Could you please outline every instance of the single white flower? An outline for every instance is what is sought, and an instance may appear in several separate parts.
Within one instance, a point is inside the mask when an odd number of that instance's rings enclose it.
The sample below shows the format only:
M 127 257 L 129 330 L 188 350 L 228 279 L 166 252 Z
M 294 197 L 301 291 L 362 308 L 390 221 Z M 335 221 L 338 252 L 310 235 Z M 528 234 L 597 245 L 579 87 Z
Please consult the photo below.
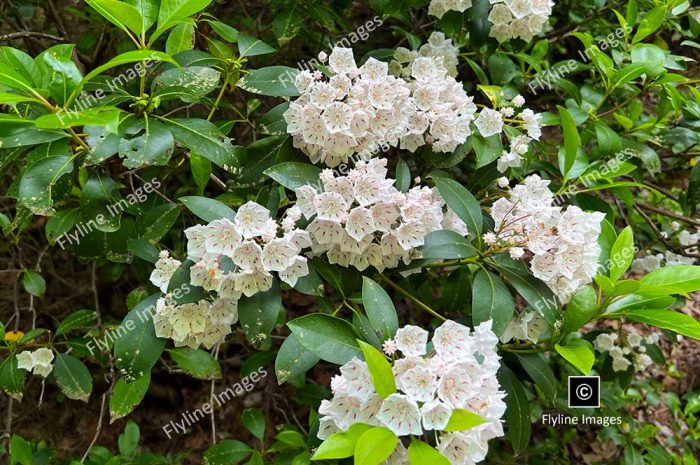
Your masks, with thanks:
M 377 419 L 385 426 L 398 436 L 417 435 L 422 434 L 421 419 L 420 411 L 417 403 L 403 395 L 394 393 L 385 398 L 377 415 Z
M 396 342 L 397 347 L 405 356 L 414 357 L 424 355 L 426 352 L 426 346 L 429 335 L 427 331 L 419 327 L 410 325 L 406 325 L 398 330 L 394 339 Z

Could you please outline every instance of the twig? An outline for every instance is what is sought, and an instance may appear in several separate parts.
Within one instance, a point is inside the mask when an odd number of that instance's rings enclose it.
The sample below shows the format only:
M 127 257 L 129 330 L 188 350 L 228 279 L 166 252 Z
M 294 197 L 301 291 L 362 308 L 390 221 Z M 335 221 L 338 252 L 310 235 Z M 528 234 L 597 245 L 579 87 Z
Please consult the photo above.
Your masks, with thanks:
M 82 457 L 80 463 L 84 463 L 84 462 L 88 455 L 90 451 L 96 442 L 98 438 L 102 428 L 102 424 L 105 410 L 105 405 L 106 401 L 109 391 L 103 394 L 102 399 L 100 410 L 100 413 L 96 430 L 93 438 L 90 444 Z
M 672 218 L 676 219 L 695 226 L 700 227 L 700 221 L 690 218 L 684 216 L 679 214 L 655 207 L 645 204 L 637 202 L 635 204 L 644 209 L 650 211 Z
M 0 35 L 0 42 L 6 42 L 14 40 L 29 38 L 41 38 L 63 43 L 68 42 L 64 38 L 45 33 L 39 32 L 21 31 L 2 35 Z
M 439 314 L 434 310 L 394 282 L 385 275 L 380 273 L 380 278 L 401 294 L 410 300 L 414 303 L 420 308 L 433 316 L 443 321 L 446 321 L 446 318 Z
M 669 249 L 674 250 L 681 255 L 688 257 L 700 257 L 700 254 L 695 254 L 687 252 L 683 249 L 676 249 L 671 242 L 666 239 L 663 234 L 656 225 L 653 221 L 642 209 L 639 205 L 635 203 L 634 208 L 638 212 L 654 231 L 657 236 L 662 243 Z
M 215 414 L 214 403 L 215 383 L 215 379 L 211 379 L 210 397 L 210 401 L 209 403 L 212 407 L 210 413 L 211 430 L 212 438 L 212 445 L 216 444 L 216 431 Z M 214 351 L 213 357 L 218 360 L 219 345 L 217 344 Z
M 96 281 L 96 263 L 97 262 L 93 261 L 91 272 L 91 285 L 93 294 L 94 304 L 98 326 L 100 329 L 102 326 L 102 322 L 100 310 L 99 305 L 99 301 L 97 288 Z

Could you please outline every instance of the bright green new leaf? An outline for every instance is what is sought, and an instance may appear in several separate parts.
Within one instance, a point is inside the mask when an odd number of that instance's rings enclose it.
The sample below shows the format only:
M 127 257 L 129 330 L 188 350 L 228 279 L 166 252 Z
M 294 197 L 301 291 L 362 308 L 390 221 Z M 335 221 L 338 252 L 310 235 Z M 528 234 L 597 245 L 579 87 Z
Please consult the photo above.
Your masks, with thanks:
M 588 375 L 592 368 L 595 358 L 594 350 L 590 343 L 584 340 L 580 340 L 575 344 L 563 346 L 555 343 L 555 349 L 562 357 L 573 365 L 584 375 Z
M 415 438 L 412 438 L 408 451 L 409 460 L 411 465 L 449 465 L 452 463 L 434 448 L 428 444 Z
M 398 438 L 393 432 L 386 428 L 382 427 L 373 427 L 362 434 L 359 438 L 355 447 L 354 460 L 354 465 L 378 465 L 386 460 L 395 450 Z
M 334 433 L 325 440 L 318 448 L 311 459 L 312 461 L 339 459 L 350 457 L 354 454 L 357 442 L 362 435 L 372 427 L 361 423 L 355 423 L 345 432 Z
M 461 431 L 469 429 L 487 422 L 485 418 L 479 415 L 464 409 L 454 409 L 448 423 L 443 430 L 448 431 Z
M 631 226 L 628 226 L 620 232 L 610 251 L 609 264 L 609 275 L 612 280 L 615 281 L 621 278 L 629 267 L 635 256 L 634 239 L 633 232 Z
M 372 346 L 358 339 L 358 343 L 364 355 L 372 380 L 373 384 L 378 395 L 383 399 L 396 392 L 396 385 L 391 365 L 387 360 L 383 353 Z

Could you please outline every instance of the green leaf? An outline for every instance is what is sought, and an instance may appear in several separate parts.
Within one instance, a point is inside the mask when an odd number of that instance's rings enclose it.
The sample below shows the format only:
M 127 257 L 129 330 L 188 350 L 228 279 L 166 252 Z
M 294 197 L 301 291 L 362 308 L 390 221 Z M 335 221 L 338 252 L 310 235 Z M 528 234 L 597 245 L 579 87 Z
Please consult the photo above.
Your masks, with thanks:
M 195 28 L 191 24 L 183 23 L 174 27 L 168 36 L 165 47 L 166 53 L 173 55 L 183 51 L 191 50 L 194 48 L 195 38 Z
M 169 69 L 160 74 L 153 82 L 152 87 L 152 93 L 163 101 L 178 98 L 186 103 L 198 102 L 201 98 L 215 90 L 218 86 L 221 78 L 221 73 L 214 68 L 202 66 L 185 66 L 187 67 Z
M 141 239 L 154 243 L 160 240 L 170 229 L 176 221 L 179 216 L 181 208 L 178 204 L 163 204 L 149 210 L 138 219 L 137 228 Z
M 382 287 L 370 278 L 363 277 L 362 299 L 366 314 L 374 330 L 379 333 L 383 341 L 393 338 L 399 326 L 397 313 L 392 300 Z
M 675 332 L 681 335 L 695 339 L 700 341 L 700 322 L 688 315 L 670 310 L 637 309 L 623 311 L 622 315 L 636 322 L 646 324 Z
M 434 448 L 428 444 L 413 437 L 409 446 L 408 451 L 409 460 L 411 465 L 423 465 L 427 464 L 434 465 L 451 465 L 451 462 Z
M 68 354 L 57 353 L 53 373 L 57 384 L 62 391 L 68 398 L 87 402 L 93 387 L 92 379 L 88 368 L 78 359 Z
M 566 175 L 574 165 L 580 143 L 580 139 L 576 124 L 573 118 L 566 108 L 560 106 L 556 106 L 559 111 L 564 136 L 565 158 L 564 166 L 559 168 L 562 174 Z
M 597 296 L 593 287 L 589 285 L 579 289 L 567 305 L 561 332 L 562 335 L 577 331 L 597 315 L 598 311 L 597 300 Z
M 615 85 L 618 86 L 623 85 L 627 83 L 632 82 L 646 72 L 646 65 L 643 63 L 633 63 L 624 67 L 617 72 L 615 76 Z
M 666 287 L 673 290 L 672 293 L 690 293 L 700 290 L 700 266 L 688 265 L 674 265 L 659 268 L 644 276 L 641 279 L 642 286 L 662 287 Z
M 204 221 L 209 222 L 220 219 L 225 218 L 233 221 L 235 217 L 235 211 L 225 204 L 217 200 L 205 197 L 193 196 L 185 196 L 178 199 L 183 205 L 195 215 Z
M 259 440 L 263 440 L 264 438 L 266 426 L 265 425 L 265 417 L 259 409 L 255 408 L 244 409 L 241 415 L 241 421 L 246 428 Z
M 279 315 L 283 308 L 280 291 L 279 284 L 275 281 L 270 289 L 264 292 L 260 292 L 250 297 L 242 297 L 239 301 L 238 305 L 239 321 L 248 339 L 256 348 L 260 348 L 264 343 L 270 340 L 269 336 L 275 326 L 278 319 Z
M 540 388 L 547 399 L 553 402 L 557 398 L 558 382 L 553 372 L 546 359 L 540 354 L 532 353 L 534 354 L 516 354 L 523 368 L 534 382 Z
M 21 402 L 23 395 L 23 390 L 26 377 L 27 371 L 18 368 L 18 362 L 17 357 L 13 355 L 5 358 L 0 365 L 0 388 L 11 397 Z
M 325 440 L 318 448 L 311 459 L 312 461 L 321 460 L 325 460 L 340 459 L 350 457 L 354 454 L 356 446 L 360 437 L 372 427 L 361 423 L 355 423 L 345 432 L 334 433 Z
M 69 110 L 52 113 L 41 116 L 35 120 L 36 127 L 46 129 L 64 129 L 72 127 L 89 125 L 104 126 L 110 132 L 114 133 L 117 129 L 119 121 L 120 110 L 114 108 L 102 107 L 79 110 Z
M 46 283 L 43 277 L 38 273 L 34 271 L 28 270 L 23 271 L 23 286 L 25 290 L 34 296 L 38 297 L 42 297 L 45 293 L 46 289 Z
M 119 143 L 119 155 L 126 158 L 123 162 L 124 167 L 131 169 L 154 165 L 164 165 L 168 163 L 174 150 L 175 142 L 173 134 L 167 126 L 162 123 L 151 118 L 146 114 L 143 119 L 130 127 L 126 131 L 130 135 L 142 134 L 130 139 L 122 138 Z
M 304 11 L 299 5 L 299 1 L 294 1 L 291 6 L 284 9 L 280 14 L 276 15 L 273 21 L 273 29 L 278 42 L 280 46 L 284 45 L 296 36 L 300 31 L 305 18 Z
M 447 230 L 434 231 L 428 234 L 425 239 L 425 243 L 422 249 L 423 258 L 428 259 L 462 259 L 478 255 L 478 250 L 468 242 L 465 238 L 455 231 Z
M 364 355 L 372 380 L 373 384 L 378 395 L 383 399 L 396 392 L 396 385 L 391 365 L 387 360 L 383 353 L 372 346 L 358 339 L 358 343 Z
M 204 465 L 234 465 L 243 460 L 250 455 L 253 450 L 247 445 L 239 441 L 230 439 L 224 439 L 209 448 L 204 455 Z
M 321 172 L 320 168 L 309 164 L 294 162 L 285 162 L 271 167 L 265 170 L 264 174 L 288 189 L 293 190 L 305 185 L 315 185 L 319 183 L 319 177 Z
M 555 349 L 562 357 L 573 365 L 584 375 L 588 375 L 592 369 L 595 359 L 594 351 L 590 343 L 584 340 L 579 340 L 572 344 L 563 346 L 559 344 L 555 344 Z
M 287 325 L 303 346 L 323 360 L 341 365 L 346 363 L 354 357 L 360 357 L 361 351 L 357 343 L 355 334 L 351 325 L 344 320 L 325 314 L 315 313 L 301 317 L 287 323 Z
M 112 210 L 122 198 L 119 195 L 119 186 L 112 178 L 97 171 L 92 174 L 83 187 L 80 196 L 80 208 L 83 222 L 93 221 L 97 230 L 107 232 L 112 232 L 120 230 L 121 210 Z
M 633 232 L 630 225 L 621 231 L 611 249 L 609 261 L 610 262 L 609 273 L 610 278 L 615 281 L 621 278 L 629 267 L 635 256 L 634 239 Z
M 131 383 L 127 383 L 122 377 L 116 382 L 111 394 L 109 406 L 110 414 L 110 423 L 124 417 L 133 411 L 134 408 L 141 403 L 149 387 L 151 378 L 150 373 L 146 373 L 145 375 L 137 379 Z
M 264 115 L 263 116 L 258 123 L 257 128 L 258 133 L 266 135 L 271 135 L 278 136 L 287 134 L 287 125 L 283 115 L 289 107 L 289 102 L 285 102 L 273 108 Z
M 472 317 L 474 326 L 489 320 L 493 321 L 492 329 L 496 335 L 501 335 L 512 319 L 515 309 L 515 305 L 512 294 L 508 288 L 499 277 L 485 270 L 479 270 L 475 276 L 473 281 L 472 294 Z
M 666 5 L 659 5 L 647 12 L 641 20 L 638 28 L 632 39 L 632 43 L 635 44 L 639 42 L 656 31 L 663 23 L 666 13 Z
M 237 41 L 239 52 L 241 57 L 246 57 L 267 54 L 275 52 L 276 49 L 256 38 L 242 32 L 239 32 Z
M 134 7 L 139 13 L 142 19 L 142 33 L 145 33 L 150 27 L 154 25 L 157 19 L 160 4 L 160 0 L 124 0 Z
M 207 20 L 211 28 L 222 38 L 226 41 L 233 43 L 237 42 L 238 38 L 239 31 L 236 29 L 222 22 L 216 21 Z
M 93 310 L 89 310 L 85 309 L 74 312 L 64 319 L 55 331 L 55 336 L 59 336 L 74 330 L 88 327 L 93 325 L 97 320 L 97 313 Z
M 140 37 L 143 27 L 143 22 L 142 17 L 138 10 L 126 2 L 114 0 L 85 0 L 89 5 L 103 17 L 118 27 L 126 32 L 131 31 Z
M 140 429 L 136 423 L 130 420 L 128 420 L 122 434 L 118 438 L 118 448 L 121 456 L 130 457 L 134 455 L 136 451 L 140 437 Z
M 47 88 L 52 99 L 60 106 L 68 107 L 67 102 L 68 97 L 79 85 L 83 76 L 80 71 L 72 60 L 75 46 L 70 44 L 60 44 L 47 49 L 37 56 L 35 62 L 43 75 L 45 80 L 42 83 L 42 87 Z
M 452 432 L 453 431 L 463 431 L 485 423 L 488 421 L 483 417 L 470 411 L 463 409 L 454 409 L 446 427 L 445 425 L 444 431 Z
M 609 304 L 605 310 L 605 315 L 622 312 L 623 310 L 630 309 L 659 309 L 668 307 L 674 303 L 676 299 L 672 296 L 664 294 L 652 293 L 643 293 L 639 294 L 630 294 L 620 298 Z
M 180 347 L 182 348 L 169 349 L 168 352 L 175 363 L 181 370 L 195 378 L 206 380 L 217 379 L 221 378 L 221 368 L 219 362 L 209 353 L 200 349 L 194 349 L 187 347 Z
M 297 69 L 284 66 L 272 66 L 254 70 L 245 75 L 238 83 L 238 86 L 249 92 L 261 95 L 281 97 L 291 97 L 298 96 L 299 92 L 294 83 L 296 77 L 299 71 Z
M 355 447 L 354 458 L 355 465 L 378 465 L 386 460 L 392 454 L 396 447 L 399 438 L 391 431 L 384 427 L 373 427 L 362 434 L 359 438 Z
M 275 362 L 275 372 L 280 385 L 291 379 L 301 376 L 318 363 L 320 358 L 305 348 L 298 340 L 293 333 L 286 337 L 277 354 Z
M 522 453 L 528 446 L 531 431 L 530 412 L 530 408 L 524 387 L 512 371 L 503 365 L 499 373 L 502 388 L 506 393 L 505 403 L 506 401 L 505 423 L 507 426 L 506 436 L 513 448 L 516 455 Z
M 202 196 L 208 183 L 212 173 L 212 165 L 211 161 L 195 152 L 190 152 L 190 167 L 194 181 L 198 188 L 198 194 Z
M 556 297 L 545 283 L 531 275 L 528 269 L 522 262 L 513 260 L 508 254 L 500 254 L 495 256 L 497 269 L 502 273 L 504 277 L 516 290 L 525 300 L 529 304 L 552 326 L 561 319 L 561 310 Z
M 9 465 L 14 465 L 19 462 L 22 465 L 34 465 L 35 463 L 32 458 L 31 445 L 23 438 L 13 433 L 9 446 L 10 450 Z
M 156 62 L 167 62 L 172 64 L 177 67 L 181 66 L 169 55 L 162 52 L 151 50 L 133 50 L 118 55 L 102 65 L 95 68 L 83 78 L 79 85 L 73 91 L 68 101 L 73 101 L 80 93 L 84 85 L 95 77 L 108 70 L 124 64 L 137 63 L 134 67 L 134 71 L 138 74 L 147 72 L 146 68 Z
M 35 98 L 9 93 L 4 92 L 0 92 L 0 104 L 15 105 L 13 104 L 30 102 L 37 103 L 41 103 L 41 101 Z
M 62 177 L 73 171 L 73 156 L 52 156 L 39 160 L 27 167 L 21 179 L 19 187 L 19 202 L 26 207 L 33 213 L 39 215 L 49 215 L 53 210 L 51 208 L 53 204 L 52 193 L 55 186 Z
M 464 223 L 466 223 L 470 233 L 480 240 L 480 237 L 483 225 L 483 218 L 478 200 L 464 187 L 456 181 L 448 178 L 437 178 L 435 182 L 438 191 L 447 204 Z
M 161 0 L 160 5 L 157 22 L 157 29 L 149 39 L 149 43 L 153 43 L 161 35 L 168 29 L 187 19 L 189 17 L 201 11 L 211 3 L 211 0 Z
M 202 119 L 191 118 L 187 119 L 169 119 L 164 121 L 166 125 L 170 128 L 176 141 L 187 147 L 198 154 L 210 160 L 219 167 L 228 166 L 235 166 L 234 162 L 235 158 L 235 151 L 230 139 L 223 134 L 217 126 L 210 122 Z
M 411 181 L 411 174 L 410 169 L 406 161 L 402 159 L 397 160 L 396 173 L 396 188 L 401 192 L 406 193 L 410 189 Z
M 156 294 L 142 301 L 130 311 L 112 336 L 118 337 L 114 343 L 114 352 L 117 367 L 121 369 L 122 375 L 126 382 L 132 382 L 148 373 L 160 357 L 165 346 L 166 340 L 156 337 L 152 318 L 156 310 L 156 302 L 160 295 Z

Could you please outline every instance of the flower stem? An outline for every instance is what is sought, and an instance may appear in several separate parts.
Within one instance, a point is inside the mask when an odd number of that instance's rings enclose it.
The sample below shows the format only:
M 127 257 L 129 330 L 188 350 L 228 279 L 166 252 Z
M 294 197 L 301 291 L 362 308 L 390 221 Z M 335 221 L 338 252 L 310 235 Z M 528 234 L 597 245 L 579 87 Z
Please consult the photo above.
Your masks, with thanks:
M 423 310 L 442 321 L 448 320 L 424 303 L 404 289 L 396 283 L 383 274 L 380 274 L 381 279 L 384 281 L 401 294 L 410 300 Z

